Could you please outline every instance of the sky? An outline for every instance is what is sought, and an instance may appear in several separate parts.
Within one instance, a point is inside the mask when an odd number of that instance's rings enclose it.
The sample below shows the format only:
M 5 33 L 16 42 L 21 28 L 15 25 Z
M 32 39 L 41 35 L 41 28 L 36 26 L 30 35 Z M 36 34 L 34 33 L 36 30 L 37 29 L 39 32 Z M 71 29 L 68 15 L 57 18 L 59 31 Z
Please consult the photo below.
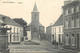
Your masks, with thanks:
M 64 4 L 64 0 L 0 0 L 0 14 L 2 14 L 10 17 L 11 18 L 22 18 L 29 24 L 31 21 L 31 13 L 33 10 L 34 5 L 36 2 L 38 10 L 40 13 L 39 17 L 40 21 L 40 23 L 46 27 L 50 25 L 51 23 L 54 24 L 58 18 L 59 18 L 62 13 L 63 9 L 62 11 L 62 7 Z

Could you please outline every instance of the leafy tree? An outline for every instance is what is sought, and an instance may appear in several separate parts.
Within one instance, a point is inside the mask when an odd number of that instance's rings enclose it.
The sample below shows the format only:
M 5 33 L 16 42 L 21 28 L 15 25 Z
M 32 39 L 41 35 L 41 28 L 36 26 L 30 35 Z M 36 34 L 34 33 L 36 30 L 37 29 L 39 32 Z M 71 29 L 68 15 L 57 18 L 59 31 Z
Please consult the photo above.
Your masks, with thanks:
M 23 28 L 23 36 L 27 36 L 26 27 L 27 29 L 27 22 L 21 18 L 16 18 L 12 19 L 17 23 L 20 24 Z

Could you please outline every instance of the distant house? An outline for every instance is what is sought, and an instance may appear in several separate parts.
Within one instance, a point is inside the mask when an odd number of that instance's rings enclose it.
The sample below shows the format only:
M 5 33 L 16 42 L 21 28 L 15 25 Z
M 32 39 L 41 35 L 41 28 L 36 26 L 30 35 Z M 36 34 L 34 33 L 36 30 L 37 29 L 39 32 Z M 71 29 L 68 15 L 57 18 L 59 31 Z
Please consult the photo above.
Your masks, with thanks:
M 63 31 L 63 16 L 62 14 L 52 27 L 52 32 L 54 39 L 53 37 L 53 41 L 55 41 L 61 44 L 62 43 Z
M 52 37 L 52 25 L 50 25 L 50 26 L 46 27 L 46 38 L 49 42 L 52 42 L 52 38 L 54 38 Z M 51 37 L 52 37 L 52 38 Z
M 8 16 L 0 15 L 0 20 L 4 21 L 2 22 L 6 24 L 8 24 L 4 27 L 11 28 L 11 30 L 9 31 L 7 31 L 8 37 L 8 42 L 11 43 L 20 43 L 22 39 L 23 35 L 23 27 L 14 21 L 9 17 Z M 2 19 L 5 18 L 4 20 Z

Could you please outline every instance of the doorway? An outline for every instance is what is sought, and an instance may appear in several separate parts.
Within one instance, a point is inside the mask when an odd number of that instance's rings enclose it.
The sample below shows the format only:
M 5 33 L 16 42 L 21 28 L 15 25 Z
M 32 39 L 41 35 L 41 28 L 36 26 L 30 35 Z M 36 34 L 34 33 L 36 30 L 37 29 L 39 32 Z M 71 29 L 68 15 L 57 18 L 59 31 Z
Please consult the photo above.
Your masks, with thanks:
M 61 35 L 59 35 L 59 44 L 61 44 Z
M 77 49 L 79 49 L 79 34 L 77 34 Z

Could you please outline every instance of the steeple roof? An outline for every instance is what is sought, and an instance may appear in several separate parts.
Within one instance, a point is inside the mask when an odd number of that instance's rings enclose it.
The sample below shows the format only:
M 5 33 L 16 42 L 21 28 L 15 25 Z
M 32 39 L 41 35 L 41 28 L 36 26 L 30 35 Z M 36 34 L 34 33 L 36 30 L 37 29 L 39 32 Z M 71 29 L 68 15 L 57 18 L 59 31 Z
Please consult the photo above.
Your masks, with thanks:
M 33 9 L 33 12 L 37 12 L 38 11 L 37 8 L 36 2 Z

